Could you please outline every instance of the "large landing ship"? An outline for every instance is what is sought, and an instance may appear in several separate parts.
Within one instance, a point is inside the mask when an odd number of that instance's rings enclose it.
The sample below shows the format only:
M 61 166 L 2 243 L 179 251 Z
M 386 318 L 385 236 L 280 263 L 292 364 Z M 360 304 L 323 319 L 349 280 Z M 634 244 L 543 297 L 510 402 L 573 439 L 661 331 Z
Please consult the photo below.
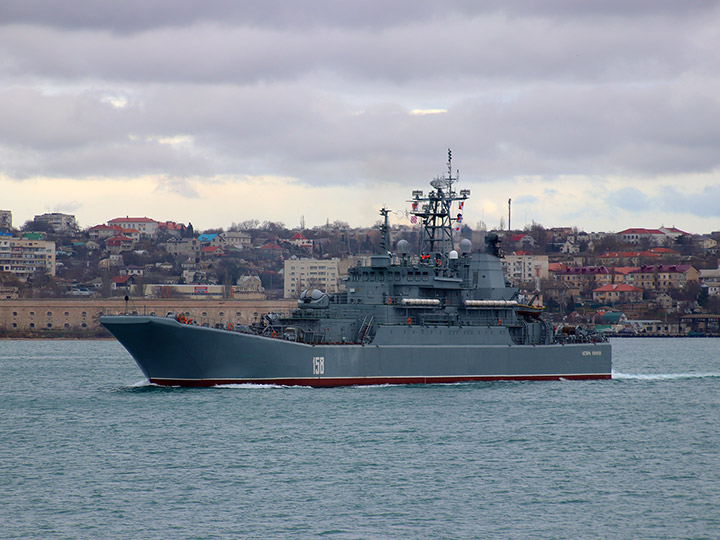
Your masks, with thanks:
M 387 209 L 383 209 L 383 252 L 370 257 L 368 262 L 349 269 L 344 291 L 331 295 L 319 290 L 306 290 L 300 295 L 297 308 L 288 315 L 267 313 L 250 326 L 200 326 L 179 316 L 107 315 L 100 321 L 131 354 L 148 380 L 158 385 L 203 386 L 237 383 L 253 383 L 323 387 L 348 385 L 453 383 L 468 381 L 586 379 L 611 379 L 611 346 L 599 336 L 581 333 L 554 332 L 552 324 L 542 318 L 543 309 L 520 297 L 516 288 L 507 285 L 500 262 L 499 237 L 490 232 L 480 250 L 474 250 L 468 238 L 455 242 L 469 190 L 456 191 L 450 158 L 447 175 L 432 180 L 430 192 L 412 191 L 410 219 L 423 227 L 420 249 L 412 250 L 409 242 L 401 238 L 391 253 Z

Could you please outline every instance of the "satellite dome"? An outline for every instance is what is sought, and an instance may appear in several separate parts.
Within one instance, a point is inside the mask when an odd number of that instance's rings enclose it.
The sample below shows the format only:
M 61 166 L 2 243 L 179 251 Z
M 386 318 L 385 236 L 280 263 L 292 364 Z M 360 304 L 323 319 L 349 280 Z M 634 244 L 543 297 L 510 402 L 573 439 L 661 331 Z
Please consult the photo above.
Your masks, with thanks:
M 324 294 L 323 292 L 317 289 L 314 289 L 312 292 L 312 299 L 315 300 L 319 300 Z
M 466 254 L 471 252 L 472 248 L 472 243 L 469 239 L 465 238 L 460 241 L 459 246 L 462 253 Z
M 457 260 L 458 258 L 458 252 L 455 250 L 453 250 L 449 252 L 448 257 L 451 260 Z
M 410 245 L 408 241 L 404 239 L 402 239 L 398 241 L 397 245 L 397 249 L 400 254 L 405 255 L 409 252 Z

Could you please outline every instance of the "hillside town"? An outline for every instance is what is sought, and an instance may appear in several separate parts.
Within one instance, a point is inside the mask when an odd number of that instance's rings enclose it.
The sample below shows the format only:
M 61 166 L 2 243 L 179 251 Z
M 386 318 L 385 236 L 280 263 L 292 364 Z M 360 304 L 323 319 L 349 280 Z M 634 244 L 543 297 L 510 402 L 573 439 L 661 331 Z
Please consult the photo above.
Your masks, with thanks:
M 105 306 L 159 306 L 155 309 L 188 309 L 200 319 L 230 319 L 230 313 L 219 305 L 244 305 L 232 313 L 238 323 L 246 323 L 266 310 L 290 310 L 304 289 L 320 289 L 330 294 L 342 290 L 349 267 L 364 264 L 370 255 L 382 249 L 379 227 L 352 228 L 340 220 L 311 228 L 288 228 L 282 223 L 247 219 L 226 229 L 195 230 L 191 222 L 160 221 L 147 217 L 116 217 L 82 230 L 72 214 L 42 213 L 18 227 L 13 224 L 11 210 L 0 210 L 0 330 L 5 335 L 16 333 L 79 331 L 98 328 L 97 321 Z M 506 279 L 520 290 L 521 297 L 545 307 L 546 316 L 556 321 L 591 326 L 615 335 L 720 335 L 720 270 L 718 262 L 720 231 L 704 234 L 691 234 L 674 227 L 632 228 L 617 232 L 586 232 L 573 227 L 546 228 L 536 222 L 522 230 L 494 230 L 501 238 Z M 404 239 L 414 246 L 420 242 L 419 225 L 392 225 L 392 242 Z M 482 249 L 487 231 L 464 226 L 458 234 L 471 241 L 475 249 Z M 41 313 L 42 305 L 54 307 Z

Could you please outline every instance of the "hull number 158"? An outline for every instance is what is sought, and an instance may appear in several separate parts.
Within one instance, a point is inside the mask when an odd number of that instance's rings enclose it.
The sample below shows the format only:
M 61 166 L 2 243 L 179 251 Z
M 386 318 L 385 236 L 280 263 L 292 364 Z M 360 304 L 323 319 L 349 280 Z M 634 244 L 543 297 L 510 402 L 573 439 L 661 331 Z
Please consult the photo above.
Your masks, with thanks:
M 314 375 L 320 375 L 324 374 L 324 357 L 313 357 L 312 362 L 312 369 Z

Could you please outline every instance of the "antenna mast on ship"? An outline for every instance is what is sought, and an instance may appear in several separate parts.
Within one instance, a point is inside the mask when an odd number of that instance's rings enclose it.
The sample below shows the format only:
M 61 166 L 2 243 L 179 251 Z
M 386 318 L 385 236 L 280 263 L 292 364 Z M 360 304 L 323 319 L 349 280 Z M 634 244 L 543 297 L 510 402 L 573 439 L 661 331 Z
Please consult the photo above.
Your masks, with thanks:
M 390 210 L 384 207 L 380 211 L 380 213 L 383 217 L 383 222 L 379 227 L 381 234 L 380 246 L 383 254 L 387 254 L 390 249 L 390 235 L 389 222 L 388 217 Z
M 459 181 L 459 170 L 453 178 L 452 169 L 452 151 L 448 148 L 448 171 L 447 176 L 437 177 L 429 183 L 434 189 L 425 196 L 421 190 L 412 191 L 412 209 L 411 213 L 420 218 L 423 226 L 421 253 L 421 258 L 433 264 L 445 264 L 450 251 L 454 249 L 453 230 L 453 224 L 461 222 L 463 216 L 459 210 L 453 217 L 452 203 L 459 200 L 462 206 L 470 194 L 470 190 L 461 190 L 459 194 L 454 191 L 453 184 Z

